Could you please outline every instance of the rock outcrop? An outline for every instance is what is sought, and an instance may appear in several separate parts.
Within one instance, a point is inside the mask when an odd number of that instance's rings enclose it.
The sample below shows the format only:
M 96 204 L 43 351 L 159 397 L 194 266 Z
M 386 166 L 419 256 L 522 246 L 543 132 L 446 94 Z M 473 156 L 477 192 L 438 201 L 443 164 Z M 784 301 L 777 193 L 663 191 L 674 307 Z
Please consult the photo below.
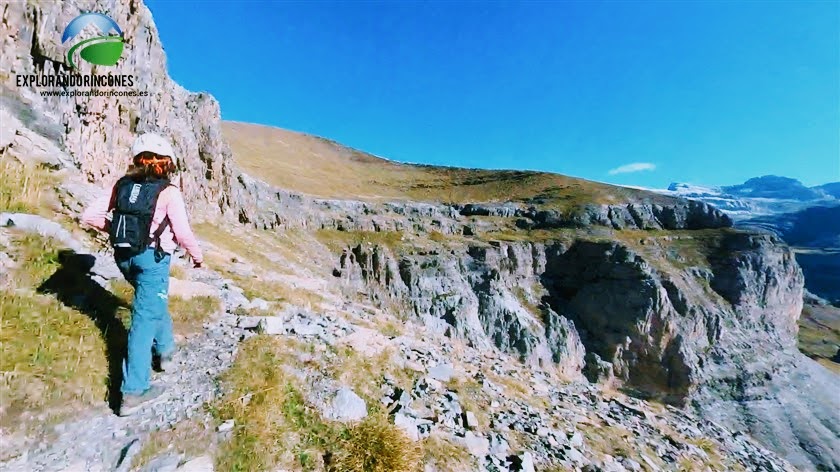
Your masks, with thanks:
M 445 248 L 414 250 L 362 244 L 347 249 L 336 265 L 344 283 L 366 286 L 375 301 L 387 306 L 404 306 L 429 327 L 447 335 L 464 337 L 477 347 L 488 343 L 537 367 L 555 365 L 572 378 L 586 375 L 591 381 L 616 381 L 640 395 L 710 413 L 722 424 L 734 425 L 767 443 L 800 466 L 838 467 L 840 399 L 833 392 L 840 387 L 839 378 L 796 351 L 797 319 L 802 307 L 803 276 L 790 251 L 771 235 L 729 231 L 709 243 L 706 264 L 692 267 L 674 267 L 659 260 L 661 250 L 652 237 L 640 251 L 618 241 L 587 240 L 482 244 L 452 243 Z M 805 448 L 792 439 L 797 437 L 811 438 Z M 809 393 L 806 382 L 820 386 Z
M 8 2 L 1 5 L 2 49 L 0 61 L 2 96 L 0 111 L 3 130 L 0 148 L 5 155 L 39 159 L 49 165 L 78 169 L 87 180 L 101 183 L 114 181 L 125 171 L 130 160 L 128 150 L 136 133 L 149 131 L 160 132 L 172 139 L 183 171 L 181 183 L 192 206 L 211 215 L 231 211 L 231 201 L 235 199 L 234 176 L 230 151 L 221 136 L 219 104 L 207 94 L 189 92 L 171 80 L 166 71 L 166 58 L 155 24 L 147 7 L 139 1 L 114 2 L 81 0 L 70 2 Z M 71 20 L 82 12 L 108 12 L 124 32 L 125 44 L 122 59 L 113 67 L 97 66 L 78 60 L 79 71 L 71 71 L 61 39 L 64 29 Z M 41 96 L 42 91 L 74 91 L 60 87 L 42 87 L 17 83 L 17 76 L 40 76 L 71 73 L 131 75 L 135 78 L 133 87 L 105 87 L 110 91 L 143 93 L 147 96 Z
M 473 217 L 487 216 L 513 219 L 520 229 L 586 228 L 594 225 L 617 229 L 666 229 L 670 230 L 724 228 L 732 226 L 731 218 L 710 205 L 701 202 L 667 198 L 668 204 L 641 201 L 622 205 L 585 205 L 562 211 L 521 202 L 452 204 L 413 202 L 409 201 L 380 203 L 345 200 L 319 199 L 274 188 L 259 180 L 243 174 L 237 179 L 248 198 L 240 201 L 239 220 L 263 228 L 275 229 L 298 228 L 328 228 L 346 231 L 437 231 L 447 234 L 469 234 L 475 231 Z M 485 231 L 501 229 L 497 224 L 479 219 Z
M 733 223 L 728 216 L 706 203 L 690 200 L 688 201 L 677 201 L 669 205 L 630 203 L 626 205 L 616 205 L 586 206 L 579 211 L 568 213 L 555 210 L 538 210 L 531 208 L 525 211 L 517 212 L 516 216 L 525 217 L 518 224 L 524 228 L 550 229 L 574 227 L 579 228 L 595 225 L 607 226 L 617 229 L 697 229 L 730 227 Z

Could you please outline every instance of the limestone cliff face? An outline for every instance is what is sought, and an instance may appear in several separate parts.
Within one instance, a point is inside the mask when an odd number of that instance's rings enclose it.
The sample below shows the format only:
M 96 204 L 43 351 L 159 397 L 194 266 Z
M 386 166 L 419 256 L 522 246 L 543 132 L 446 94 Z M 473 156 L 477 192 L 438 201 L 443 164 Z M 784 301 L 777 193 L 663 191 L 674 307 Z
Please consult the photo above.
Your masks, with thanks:
M 581 239 L 572 241 L 461 243 L 423 249 L 393 250 L 381 245 L 365 244 L 347 248 L 337 263 L 338 273 L 346 283 L 367 283 L 374 297 L 407 303 L 413 314 L 441 330 L 466 337 L 478 345 L 490 341 L 497 347 L 538 363 L 564 358 L 548 340 L 548 333 L 571 331 L 573 346 L 582 341 L 588 351 L 613 364 L 618 376 L 653 395 L 673 391 L 676 399 L 684 397 L 702 380 L 704 353 L 714 347 L 734 348 L 736 337 L 765 338 L 775 349 L 794 350 L 797 318 L 802 302 L 802 275 L 790 252 L 770 236 L 730 232 L 712 249 L 709 268 L 694 267 L 689 270 L 661 269 L 652 253 L 641 253 L 619 242 Z M 574 366 L 581 367 L 582 351 L 572 347 Z
M 79 0 L 64 2 L 7 2 L 0 5 L 0 27 L 2 31 L 2 50 L 0 54 L 0 77 L 3 135 L 0 145 L 6 155 L 39 159 L 52 164 L 81 170 L 88 180 L 102 184 L 114 180 L 125 171 L 131 157 L 128 151 L 136 133 L 150 131 L 159 132 L 173 140 L 183 174 L 183 188 L 193 207 L 216 214 L 228 211 L 232 201 L 234 171 L 229 148 L 221 137 L 219 105 L 209 94 L 188 92 L 170 79 L 166 70 L 166 57 L 150 12 L 141 1 L 116 2 Z M 129 74 L 135 77 L 135 86 L 113 90 L 132 90 L 149 93 L 143 97 L 72 97 L 68 96 L 42 97 L 40 91 L 62 89 L 17 85 L 16 75 L 55 75 L 62 72 L 70 72 L 66 57 L 67 47 L 61 43 L 62 32 L 69 22 L 82 12 L 105 12 L 122 28 L 126 42 L 124 51 L 117 65 L 110 67 L 97 66 L 78 60 L 80 74 Z
M 406 201 L 382 203 L 319 199 L 274 188 L 259 180 L 243 174 L 238 179 L 244 197 L 240 203 L 240 220 L 266 229 L 305 228 L 334 228 L 347 231 L 402 231 L 414 229 L 428 232 L 434 230 L 449 234 L 471 234 L 477 231 L 500 229 L 490 221 L 481 221 L 482 216 L 513 218 L 520 229 L 554 229 L 599 226 L 616 229 L 700 229 L 729 227 L 733 224 L 729 217 L 710 205 L 701 202 L 673 199 L 667 204 L 642 201 L 629 202 L 623 205 L 590 204 L 564 211 L 540 208 L 538 201 L 536 205 L 521 203 L 474 203 L 449 205 L 437 203 L 423 203 Z
M 464 337 L 477 346 L 492 345 L 540 368 L 557 367 L 572 378 L 585 376 L 594 381 L 615 381 L 641 395 L 695 408 L 761 439 L 803 468 L 839 466 L 838 398 L 827 392 L 840 391 L 840 380 L 796 351 L 796 321 L 802 306 L 803 278 L 790 250 L 772 236 L 728 231 L 708 243 L 706 262 L 689 268 L 662 262 L 670 244 L 649 237 L 644 245 L 633 248 L 621 242 L 585 238 L 539 242 L 450 243 L 422 249 L 364 245 L 350 246 L 336 263 L 336 273 L 346 284 L 365 287 L 378 303 L 401 305 L 425 324 L 449 335 Z M 806 449 L 794 441 L 796 437 L 813 438 Z

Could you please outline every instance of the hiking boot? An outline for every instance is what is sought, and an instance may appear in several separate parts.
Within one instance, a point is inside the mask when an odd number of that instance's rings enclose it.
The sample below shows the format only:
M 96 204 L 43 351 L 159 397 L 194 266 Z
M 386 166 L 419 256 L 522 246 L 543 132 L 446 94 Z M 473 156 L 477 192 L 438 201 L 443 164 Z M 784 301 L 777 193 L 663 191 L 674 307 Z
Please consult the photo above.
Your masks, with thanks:
M 152 364 L 153 372 L 170 372 L 174 370 L 175 362 L 174 364 L 173 358 L 175 353 L 174 349 L 170 354 L 166 355 L 160 355 L 154 352 L 152 359 Z
M 160 371 L 165 372 L 173 372 L 175 364 L 173 358 L 173 354 L 171 354 L 167 356 L 160 356 L 159 365 Z
M 123 417 L 132 415 L 150 402 L 160 398 L 164 394 L 165 390 L 162 386 L 157 386 L 153 385 L 140 395 L 136 395 L 124 394 L 122 400 L 119 411 L 119 416 Z

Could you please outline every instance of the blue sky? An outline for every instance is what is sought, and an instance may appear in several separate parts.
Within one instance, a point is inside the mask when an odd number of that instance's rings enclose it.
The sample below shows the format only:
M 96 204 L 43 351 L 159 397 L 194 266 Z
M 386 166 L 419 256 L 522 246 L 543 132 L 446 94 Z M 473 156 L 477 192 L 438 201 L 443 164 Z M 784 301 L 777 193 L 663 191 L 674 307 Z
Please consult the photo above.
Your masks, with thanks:
M 538 169 L 614 183 L 662 187 L 673 181 L 729 185 L 757 175 L 776 174 L 798 178 L 810 186 L 840 179 L 840 2 L 542 2 L 538 3 L 420 2 L 252 2 L 174 2 L 147 0 L 159 29 L 174 79 L 190 90 L 211 92 L 221 103 L 223 119 L 272 125 L 323 136 L 374 154 L 401 161 L 472 167 Z

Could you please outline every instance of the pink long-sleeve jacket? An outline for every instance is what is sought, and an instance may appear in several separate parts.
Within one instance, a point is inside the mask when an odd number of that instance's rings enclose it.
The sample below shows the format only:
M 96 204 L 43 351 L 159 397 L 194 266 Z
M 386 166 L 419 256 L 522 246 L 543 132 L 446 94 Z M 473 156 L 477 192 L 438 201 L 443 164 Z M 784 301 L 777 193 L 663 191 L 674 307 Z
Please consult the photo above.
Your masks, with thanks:
M 174 186 L 169 186 L 160 193 L 155 210 L 150 230 L 150 235 L 154 234 L 161 222 L 168 216 L 170 223 L 160 235 L 161 249 L 171 254 L 178 245 L 183 246 L 195 263 L 201 263 L 203 259 L 202 251 L 189 223 L 184 201 L 180 190 Z M 82 222 L 100 230 L 105 231 L 110 220 L 110 214 L 114 207 L 115 192 L 113 186 L 109 194 L 104 194 L 84 210 L 82 217 Z

